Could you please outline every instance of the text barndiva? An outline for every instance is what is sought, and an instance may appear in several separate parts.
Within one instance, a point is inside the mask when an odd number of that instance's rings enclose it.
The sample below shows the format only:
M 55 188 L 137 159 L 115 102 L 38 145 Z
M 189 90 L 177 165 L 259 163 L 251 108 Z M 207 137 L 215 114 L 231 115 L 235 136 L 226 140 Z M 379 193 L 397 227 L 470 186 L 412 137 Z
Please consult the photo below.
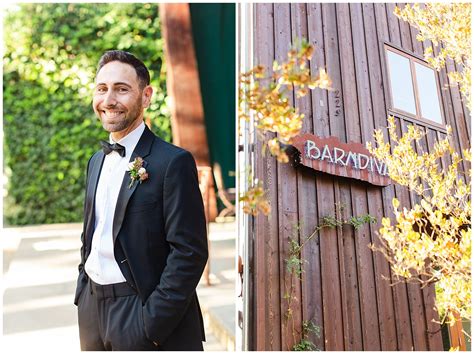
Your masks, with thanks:
M 375 158 L 359 152 L 348 151 L 334 146 L 330 148 L 328 144 L 326 144 L 322 147 L 318 147 L 315 142 L 311 140 L 307 140 L 305 146 L 305 157 L 311 159 L 325 161 L 336 164 L 339 164 L 343 166 L 347 166 L 362 170 L 368 169 L 371 172 L 377 173 L 381 175 L 388 176 L 388 170 L 386 164 L 379 161 Z
M 297 156 L 294 160 L 297 165 L 302 165 L 310 168 L 314 170 L 342 177 L 361 180 L 379 186 L 386 186 L 392 183 L 388 174 L 387 165 L 370 154 L 363 144 L 354 142 L 344 143 L 334 136 L 322 137 L 310 134 L 304 134 L 295 138 L 293 142 L 294 148 L 298 151 Z

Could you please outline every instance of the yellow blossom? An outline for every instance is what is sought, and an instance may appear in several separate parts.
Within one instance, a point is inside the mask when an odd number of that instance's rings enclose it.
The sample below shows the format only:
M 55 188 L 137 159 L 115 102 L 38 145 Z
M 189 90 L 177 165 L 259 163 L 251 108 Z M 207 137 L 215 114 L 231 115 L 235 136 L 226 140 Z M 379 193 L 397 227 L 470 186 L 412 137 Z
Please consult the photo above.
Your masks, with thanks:
M 389 117 L 388 132 L 392 143 L 391 150 L 387 148 L 383 134 L 379 129 L 374 135 L 376 146 L 368 146 L 369 151 L 377 158 L 388 165 L 390 178 L 397 183 L 408 188 L 420 197 L 420 202 L 409 209 L 405 206 L 400 210 L 400 203 L 395 197 L 392 201 L 395 219 L 392 225 L 390 218 L 383 218 L 379 234 L 382 247 L 372 245 L 372 249 L 382 252 L 390 263 L 394 274 L 422 284 L 434 282 L 437 290 L 436 305 L 444 320 L 451 323 L 455 320 L 455 314 L 467 319 L 471 319 L 471 220 L 470 185 L 465 183 L 462 174 L 462 160 L 450 143 L 451 137 L 450 133 L 434 147 L 432 152 L 424 152 L 420 145 L 415 148 L 416 142 L 424 137 L 424 133 L 418 128 L 410 127 L 402 137 L 398 137 L 393 117 Z M 451 163 L 441 169 L 441 159 Z

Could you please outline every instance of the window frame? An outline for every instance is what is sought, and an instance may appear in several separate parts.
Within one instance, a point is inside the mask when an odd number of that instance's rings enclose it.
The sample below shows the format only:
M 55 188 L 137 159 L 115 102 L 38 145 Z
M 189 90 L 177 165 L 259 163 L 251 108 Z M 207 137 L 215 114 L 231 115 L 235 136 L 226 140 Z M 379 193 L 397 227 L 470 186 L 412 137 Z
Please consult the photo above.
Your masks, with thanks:
M 386 73 L 389 96 L 389 105 L 387 107 L 389 114 L 403 117 L 410 121 L 437 129 L 438 130 L 442 129 L 444 132 L 446 129 L 446 120 L 444 112 L 438 72 L 429 65 L 426 61 L 416 54 L 415 54 L 385 41 L 383 42 L 384 64 Z M 389 63 L 387 51 L 403 56 L 409 60 L 411 78 L 415 104 L 416 113 L 415 115 L 399 108 L 394 107 L 394 102 L 391 82 L 390 63 Z M 436 122 L 428 118 L 424 118 L 422 115 L 418 89 L 418 82 L 416 76 L 416 72 L 415 63 L 422 65 L 434 71 L 436 85 L 436 89 L 441 117 L 441 123 Z

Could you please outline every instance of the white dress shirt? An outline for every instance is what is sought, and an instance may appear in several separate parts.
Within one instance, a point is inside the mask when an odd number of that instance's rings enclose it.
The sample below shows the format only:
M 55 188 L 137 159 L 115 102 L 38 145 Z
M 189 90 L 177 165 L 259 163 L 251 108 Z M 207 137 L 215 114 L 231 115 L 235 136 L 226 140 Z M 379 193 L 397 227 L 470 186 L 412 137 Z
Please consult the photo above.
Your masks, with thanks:
M 125 147 L 125 156 L 121 157 L 117 151 L 113 151 L 105 156 L 98 183 L 95 200 L 95 229 L 92 240 L 91 251 L 85 265 L 85 270 L 89 277 L 95 282 L 102 285 L 124 282 L 126 281 L 114 257 L 114 248 L 112 231 L 114 215 L 118 197 L 124 174 L 127 173 L 130 158 L 145 128 L 144 122 L 139 126 L 123 138 L 116 142 Z M 109 136 L 110 143 L 114 143 L 113 138 Z

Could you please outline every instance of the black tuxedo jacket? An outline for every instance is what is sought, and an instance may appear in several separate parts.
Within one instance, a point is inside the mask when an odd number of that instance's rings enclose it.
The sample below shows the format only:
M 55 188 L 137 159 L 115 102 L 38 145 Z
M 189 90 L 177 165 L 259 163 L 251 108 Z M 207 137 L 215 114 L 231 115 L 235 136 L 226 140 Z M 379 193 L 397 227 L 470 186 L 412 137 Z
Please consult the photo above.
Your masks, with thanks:
M 208 257 L 206 224 L 202 198 L 199 188 L 195 161 L 190 153 L 160 139 L 146 127 L 131 157 L 130 162 L 137 157 L 143 158 L 149 178 L 141 183 L 135 182 L 132 188 L 128 188 L 130 181 L 129 172 L 117 177 L 122 183 L 117 202 L 113 223 L 114 254 L 117 262 L 127 282 L 138 292 L 143 304 L 143 314 L 145 330 L 150 339 L 159 343 L 162 350 L 179 350 L 185 342 L 187 348 L 202 348 L 202 341 L 205 340 L 202 316 L 195 289 L 199 281 Z M 88 280 L 84 265 L 90 253 L 95 221 L 95 195 L 98 181 L 105 154 L 101 151 L 97 151 L 88 162 L 81 255 L 75 300 L 76 306 L 80 295 Z

